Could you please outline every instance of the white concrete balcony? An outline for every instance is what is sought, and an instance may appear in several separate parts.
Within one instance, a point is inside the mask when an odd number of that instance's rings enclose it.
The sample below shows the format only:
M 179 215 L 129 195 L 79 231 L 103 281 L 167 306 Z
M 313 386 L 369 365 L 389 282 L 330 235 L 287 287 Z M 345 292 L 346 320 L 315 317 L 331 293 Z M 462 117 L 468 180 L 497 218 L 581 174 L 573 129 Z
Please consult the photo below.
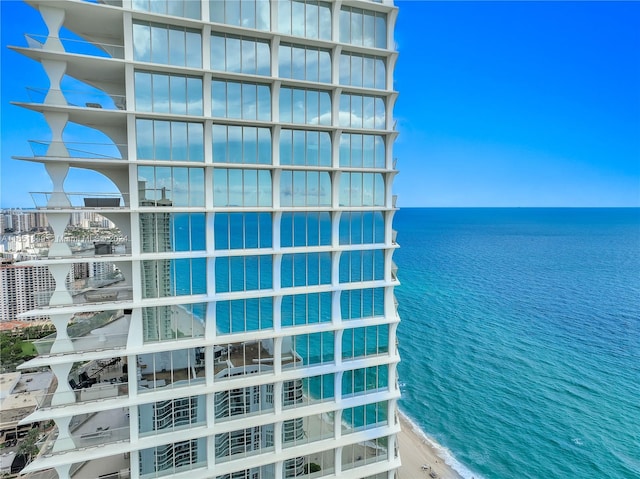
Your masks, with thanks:
M 129 210 L 128 201 L 129 194 L 95 192 L 29 192 L 35 204 L 37 210 L 64 210 L 68 209 L 75 210 L 114 210 L 116 211 Z M 55 207 L 48 206 L 55 195 L 57 199 Z M 63 195 L 66 199 L 66 202 L 60 200 L 59 195 Z M 66 206 L 60 206 L 65 202 Z
M 50 307 L 62 307 L 74 305 L 100 304 L 131 301 L 133 294 L 133 290 L 132 285 L 127 283 L 120 272 L 115 272 L 104 277 L 94 278 L 87 278 L 75 281 L 67 286 L 66 290 L 72 298 L 72 304 L 63 303 L 54 305 Z M 34 292 L 36 306 L 41 308 L 50 306 L 52 298 L 56 294 L 56 290 L 42 290 Z
M 127 160 L 126 155 L 121 154 L 126 152 L 126 144 L 104 143 L 74 142 L 29 140 L 29 144 L 33 153 L 33 158 L 43 158 L 47 157 L 54 158 L 96 160 Z M 67 154 L 64 157 L 54 153 L 65 150 Z
M 99 90 L 81 90 L 61 89 L 63 90 L 28 87 L 27 91 L 29 98 L 32 103 L 37 103 L 44 104 L 49 96 L 60 99 L 64 98 L 68 106 L 87 108 L 115 110 L 126 110 L 126 96 L 110 94 Z
M 72 464 L 69 472 L 69 476 L 74 479 L 94 479 L 98 477 L 101 479 L 130 479 L 129 460 L 123 453 L 116 456 L 111 456 Z M 60 479 L 55 469 L 47 469 L 36 472 L 29 472 L 25 479 Z
M 68 338 L 58 338 L 55 333 L 32 342 L 40 356 L 50 356 L 55 343 L 55 350 L 71 353 L 112 349 L 124 349 L 127 344 L 130 321 L 130 314 L 125 314 L 121 311 L 106 311 L 91 313 L 85 313 L 81 316 L 77 315 L 73 318 L 74 322 L 66 328 Z
M 75 240 L 63 241 L 69 245 L 69 253 L 56 253 L 53 255 L 49 255 L 49 250 L 45 249 L 38 250 L 35 254 L 30 255 L 30 261 L 44 261 L 51 262 L 55 260 L 70 259 L 75 260 L 97 258 L 126 258 L 131 256 L 131 241 L 120 239 L 111 240 L 107 239 L 99 239 L 95 241 L 79 241 Z
M 54 428 L 41 442 L 40 457 L 50 457 L 70 450 L 92 448 L 129 440 L 130 438 L 128 410 L 121 408 L 91 413 L 77 414 L 71 418 L 68 424 L 68 434 L 60 436 L 58 427 Z
M 93 425 L 86 427 L 81 427 L 69 438 L 58 438 L 57 430 L 52 431 L 51 435 L 38 445 L 42 446 L 40 453 L 42 457 L 49 457 L 72 450 L 83 448 L 98 447 L 117 442 L 128 441 L 130 437 L 130 431 L 128 426 L 124 427 L 113 427 L 107 424 L 93 428 Z
M 40 356 L 46 356 L 51 354 L 51 349 L 54 342 L 61 343 L 74 352 L 95 351 L 101 349 L 124 349 L 127 343 L 128 333 L 110 334 L 105 333 L 88 337 L 75 338 L 71 338 L 67 340 L 55 340 L 55 335 L 45 337 L 34 342 L 34 346 Z
M 80 305 L 101 304 L 131 301 L 133 296 L 132 292 L 133 288 L 129 285 L 122 286 L 100 287 L 72 288 L 67 290 L 72 297 L 74 306 Z M 55 291 L 51 290 L 49 291 L 40 291 L 33 294 L 36 296 L 36 306 L 40 308 L 45 308 L 49 306 L 51 299 L 54 295 Z M 67 306 L 71 306 L 71 304 L 59 304 L 51 306 L 52 308 L 59 308 Z
M 62 380 L 67 381 L 71 389 L 70 394 L 60 401 L 59 392 L 49 393 L 37 398 L 37 409 L 49 409 L 59 407 L 67 408 L 86 403 L 116 398 L 128 397 L 129 387 L 126 359 L 119 356 L 114 356 L 91 361 L 87 363 L 75 363 L 75 366 L 81 365 Z
M 45 35 L 29 34 L 25 34 L 28 48 L 33 49 L 47 50 L 47 42 L 61 44 L 66 53 L 87 55 L 108 58 L 124 59 L 124 46 L 121 44 L 114 44 L 84 41 L 79 39 L 74 39 L 53 37 L 49 37 Z

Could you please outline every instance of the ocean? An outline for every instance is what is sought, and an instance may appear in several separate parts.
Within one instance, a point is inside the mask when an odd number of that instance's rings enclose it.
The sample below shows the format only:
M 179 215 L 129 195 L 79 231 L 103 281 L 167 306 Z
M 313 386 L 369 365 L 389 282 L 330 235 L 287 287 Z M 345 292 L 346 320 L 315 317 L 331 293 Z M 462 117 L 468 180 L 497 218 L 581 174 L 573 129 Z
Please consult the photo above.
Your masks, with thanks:
M 402 394 L 401 409 L 431 438 L 444 447 L 449 462 L 465 477 L 501 479 L 604 477 L 610 479 L 640 478 L 640 209 L 505 208 L 405 209 L 398 211 L 394 223 L 401 247 L 394 255 L 401 284 L 396 290 L 402 322 L 398 331 L 402 361 L 399 367 Z

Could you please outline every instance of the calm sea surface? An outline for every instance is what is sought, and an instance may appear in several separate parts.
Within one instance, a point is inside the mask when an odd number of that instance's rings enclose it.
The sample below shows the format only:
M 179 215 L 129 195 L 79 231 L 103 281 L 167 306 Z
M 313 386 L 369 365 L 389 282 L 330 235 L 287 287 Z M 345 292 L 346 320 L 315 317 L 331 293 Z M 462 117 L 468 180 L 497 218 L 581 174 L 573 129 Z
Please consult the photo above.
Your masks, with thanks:
M 396 290 L 402 322 L 400 328 L 402 410 L 428 434 L 451 452 L 450 460 L 466 477 L 505 478 L 640 478 L 640 209 L 526 209 L 402 209 L 396 216 L 394 224 L 401 247 L 394 255 L 402 285 Z

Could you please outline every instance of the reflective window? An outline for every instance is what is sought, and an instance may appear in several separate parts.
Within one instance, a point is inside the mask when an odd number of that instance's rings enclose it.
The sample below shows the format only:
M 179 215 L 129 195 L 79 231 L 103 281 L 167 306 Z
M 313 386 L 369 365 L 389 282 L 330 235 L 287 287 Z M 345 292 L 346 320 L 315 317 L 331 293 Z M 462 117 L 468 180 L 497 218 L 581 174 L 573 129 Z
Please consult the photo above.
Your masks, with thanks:
M 309 81 L 331 83 L 331 62 L 330 51 L 311 47 L 305 47 L 288 44 L 280 44 L 278 52 L 279 60 L 279 76 L 283 78 L 290 78 Z
M 375 129 L 385 129 L 386 125 L 385 99 L 381 97 L 367 96 L 343 93 L 340 96 L 339 125 L 345 127 Z
M 156 390 L 174 388 L 182 388 L 191 385 L 204 383 L 205 365 L 202 348 L 188 348 L 164 352 L 140 354 L 137 357 L 139 377 L 138 381 L 139 393 L 152 393 Z
M 388 401 L 376 402 L 350 408 L 343 409 L 342 414 L 342 432 L 344 436 L 365 429 L 382 427 L 386 425 L 388 420 Z M 347 470 L 380 461 L 386 461 L 388 457 L 388 437 L 379 437 L 364 443 L 355 443 L 344 447 L 342 451 L 343 470 Z M 368 447 L 372 449 L 372 454 L 363 456 L 361 452 L 363 447 Z M 370 479 L 380 479 L 375 476 L 370 476 Z
M 278 4 L 278 32 L 286 34 L 310 38 L 331 40 L 331 7 L 329 3 L 310 0 L 280 0 Z
M 179 1 L 173 0 L 132 0 L 132 9 L 137 10 L 182 17 L 197 19 L 201 19 L 200 0 L 183 0 Z
M 384 279 L 384 255 L 382 250 L 357 250 L 355 251 L 342 251 L 340 258 L 340 283 L 372 281 Z
M 258 386 L 250 386 L 243 388 L 235 388 L 231 390 L 215 392 L 214 398 L 214 411 L 216 422 L 222 422 L 229 419 L 236 419 L 243 416 L 261 414 L 268 412 L 273 411 L 274 407 L 273 396 L 273 384 L 263 384 Z M 262 475 L 254 469 L 251 471 L 233 472 L 234 479 L 266 478 L 268 475 Z M 231 479 L 230 475 L 224 476 L 217 476 L 217 479 Z M 254 476 L 249 473 L 253 472 Z
M 341 85 L 348 85 L 369 88 L 386 89 L 386 72 L 385 59 L 382 57 L 369 56 L 355 53 L 346 52 L 342 52 L 340 56 L 340 76 L 339 81 Z
M 342 393 L 343 397 L 384 389 L 388 388 L 388 365 L 383 365 L 345 371 L 342 378 Z
M 335 387 L 335 377 L 334 373 L 303 378 L 302 380 L 285 381 L 283 389 L 283 409 L 305 406 L 333 399 Z M 297 382 L 301 382 L 303 394 L 291 394 L 292 389 L 297 389 Z
M 202 48 L 201 33 L 197 30 L 190 29 L 145 22 L 135 22 L 133 26 L 134 48 L 134 60 L 138 61 L 201 68 L 202 64 Z
M 384 138 L 379 135 L 369 135 L 342 133 L 340 136 L 340 147 L 339 154 L 340 166 L 346 167 L 363 168 L 384 168 L 386 159 L 385 145 Z
M 281 323 L 283 327 L 295 326 L 327 322 L 331 322 L 332 310 L 332 301 L 330 292 L 313 293 L 283 296 L 282 301 Z
M 267 85 L 251 83 L 230 81 L 212 80 L 212 116 L 229 118 L 259 120 L 269 121 L 271 118 L 271 100 L 270 87 Z
M 329 284 L 331 283 L 331 253 L 306 253 L 286 254 L 282 256 L 281 267 L 281 287 L 285 288 L 290 287 Z
M 320 90 L 300 89 L 281 87 L 280 92 L 280 121 L 288 123 L 310 124 L 331 125 L 331 99 L 330 92 Z
M 204 168 L 171 167 L 138 166 L 139 206 L 204 206 Z
M 270 76 L 270 63 L 271 55 L 268 41 L 242 37 L 220 34 L 216 33 L 211 36 L 211 68 L 215 70 L 253 74 Z
M 216 213 L 214 220 L 215 249 L 219 250 L 234 249 L 265 248 L 270 248 L 272 245 L 272 219 L 270 213 Z
M 237 458 L 243 458 L 252 455 L 273 451 L 274 446 L 273 439 L 274 424 L 269 424 L 261 426 L 254 426 L 249 428 L 218 434 L 215 435 L 215 451 L 216 463 L 222 463 Z M 239 477 L 254 477 L 251 475 L 246 475 L 243 474 Z
M 194 396 L 171 399 L 147 404 L 139 404 L 139 429 L 141 434 L 149 433 L 157 431 L 168 432 L 182 426 L 188 426 L 198 424 L 204 424 L 206 420 L 205 396 Z
M 342 359 L 352 359 L 361 357 L 388 353 L 389 335 L 389 324 L 371 326 L 343 330 L 342 353 Z
M 339 234 L 339 238 L 340 244 L 350 245 L 351 244 L 367 244 L 384 243 L 385 233 L 385 226 L 383 214 L 379 212 L 342 212 L 340 217 Z
M 272 206 L 272 191 L 271 172 L 267 170 L 235 169 L 215 168 L 213 174 L 213 184 L 214 206 Z
M 229 334 L 268 329 L 273 328 L 273 298 L 268 297 L 264 298 L 259 298 L 241 299 L 229 301 L 216 301 L 216 328 L 218 334 Z
M 247 256 L 219 257 L 215 259 L 215 270 L 216 292 L 220 293 L 225 292 L 247 291 L 251 290 L 272 289 L 272 256 L 267 256 Z
M 280 165 L 315 166 L 331 166 L 331 138 L 329 132 L 304 130 L 296 130 L 282 129 L 280 133 Z
M 280 224 L 280 238 L 282 247 L 303 246 L 310 246 L 331 245 L 331 220 L 329 212 L 283 212 Z
M 140 227 L 141 249 L 142 253 L 150 253 L 172 251 L 206 251 L 205 213 L 140 213 Z
M 271 164 L 272 153 L 271 130 L 267 128 L 248 126 L 239 126 L 214 124 L 212 128 L 213 154 L 213 163 L 220 163 L 251 164 Z
M 155 112 L 177 114 L 202 115 L 203 107 L 202 78 L 135 71 L 135 92 L 136 110 L 140 112 Z
M 339 204 L 342 206 L 383 206 L 385 193 L 383 175 L 378 173 L 368 173 L 342 172 L 340 175 L 340 195 Z
M 384 288 L 371 288 L 369 289 L 343 290 L 340 294 L 341 316 L 343 320 L 360 319 L 384 315 Z
M 231 342 L 218 345 L 213 347 L 213 368 L 215 371 L 214 381 L 221 382 L 245 375 L 254 375 L 264 373 L 269 374 L 273 374 L 273 343 L 271 340 L 259 341 L 239 342 Z M 272 392 L 267 386 L 265 401 L 270 402 L 273 400 Z M 262 399 L 257 397 L 255 393 L 251 395 L 252 401 Z
M 176 473 L 188 470 L 205 467 L 206 465 L 206 438 L 200 438 L 168 444 L 152 448 L 139 450 L 140 464 L 140 474 L 144 477 L 157 477 L 167 475 L 172 475 Z
M 331 180 L 328 172 L 308 171 L 297 171 L 283 170 L 281 174 L 280 183 L 280 200 L 281 206 L 297 206 L 301 207 L 308 206 L 330 206 L 331 202 Z
M 363 10 L 358 8 L 346 7 L 342 7 L 340 13 L 340 42 L 369 47 L 382 48 L 387 48 L 387 43 L 386 14 L 382 13 Z
M 141 160 L 170 161 L 185 161 L 204 162 L 203 124 L 161 120 L 136 119 L 136 138 L 137 158 Z
M 142 279 L 142 298 L 150 298 L 202 294 L 206 294 L 206 258 L 182 258 L 180 259 L 146 260 L 141 261 Z
M 210 20 L 213 22 L 222 23 L 261 30 L 270 30 L 270 9 L 269 0 L 210 0 Z
M 330 363 L 334 361 L 335 350 L 334 337 L 334 331 L 327 332 L 322 332 L 292 336 L 283 340 L 282 345 L 283 369 L 294 368 L 299 368 L 316 365 Z M 291 358 L 290 362 L 284 364 L 285 358 Z
M 180 305 L 146 307 L 142 308 L 143 339 L 145 343 L 163 341 L 173 341 L 181 339 L 204 338 L 206 313 L 207 303 L 197 303 Z

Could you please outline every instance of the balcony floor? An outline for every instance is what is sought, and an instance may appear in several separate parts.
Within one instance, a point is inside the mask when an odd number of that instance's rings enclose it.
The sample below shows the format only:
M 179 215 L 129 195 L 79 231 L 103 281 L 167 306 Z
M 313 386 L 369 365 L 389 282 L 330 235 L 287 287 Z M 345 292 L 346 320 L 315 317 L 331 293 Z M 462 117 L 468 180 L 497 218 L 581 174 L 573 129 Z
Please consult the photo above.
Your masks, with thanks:
M 79 470 L 72 475 L 73 479 L 95 479 L 102 476 L 113 477 L 118 477 L 117 473 L 122 470 L 129 470 L 129 458 L 125 459 L 124 454 L 116 456 L 111 456 L 86 462 Z M 110 476 L 107 475 L 116 473 L 114 474 L 116 475 Z

